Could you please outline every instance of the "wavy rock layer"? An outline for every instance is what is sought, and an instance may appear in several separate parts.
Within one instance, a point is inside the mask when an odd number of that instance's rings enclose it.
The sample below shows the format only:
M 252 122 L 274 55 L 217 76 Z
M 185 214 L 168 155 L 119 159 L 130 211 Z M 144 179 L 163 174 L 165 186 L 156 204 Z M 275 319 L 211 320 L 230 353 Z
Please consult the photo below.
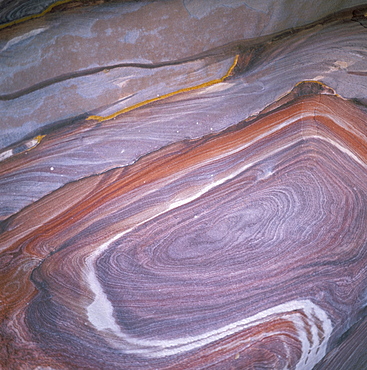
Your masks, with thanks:
M 8 364 L 23 363 L 68 367 L 140 368 L 144 363 L 155 367 L 245 366 L 256 363 L 277 368 L 312 368 L 359 317 L 364 307 L 365 286 L 367 198 L 366 114 L 350 103 L 332 95 L 317 95 L 298 98 L 248 124 L 240 124 L 225 132 L 194 141 L 184 141 L 148 155 L 129 167 L 114 170 L 67 185 L 19 213 L 4 224 L 2 262 L 3 335 L 14 354 L 7 358 Z
M 3 205 L 0 240 L 0 339 L 0 363 L 3 368 L 174 369 L 198 368 L 341 369 L 358 368 L 367 362 L 365 351 L 367 256 L 367 110 L 363 104 L 366 90 L 363 59 L 365 40 L 364 13 L 359 9 L 330 21 L 249 43 L 243 41 L 213 49 L 199 56 L 154 68 L 148 74 L 158 86 L 160 98 L 149 95 L 155 89 L 127 81 L 138 101 L 117 108 L 114 99 L 103 107 L 96 106 L 92 116 L 85 110 L 73 120 L 45 128 L 1 151 L 0 188 Z M 131 75 L 143 80 L 138 66 L 128 66 Z M 322 65 L 327 52 L 334 64 Z M 167 90 L 169 68 L 172 72 L 171 90 Z M 309 54 L 318 47 L 323 57 Z M 315 81 L 295 83 L 308 77 Z M 304 67 L 294 63 L 304 59 Z
M 89 63 L 100 55 L 100 48 L 91 48 L 83 53 L 64 32 L 73 32 L 76 23 L 81 33 L 85 33 L 74 13 L 66 13 L 66 21 L 58 20 L 49 24 L 50 29 L 29 39 L 28 47 L 24 48 L 26 40 L 12 45 L 0 55 L 6 60 L 1 88 L 4 94 L 16 94 L 13 98 L 0 101 L 3 108 L 1 133 L 4 146 L 25 136 L 24 140 L 1 150 L 0 160 L 18 154 L 17 163 L 0 161 L 0 195 L 3 200 L 0 206 L 0 219 L 5 219 L 41 197 L 67 183 L 120 166 L 131 164 L 145 154 L 186 138 L 199 138 L 208 133 L 220 131 L 258 113 L 291 90 L 301 80 L 316 80 L 325 83 L 344 97 L 366 103 L 367 73 L 367 28 L 363 27 L 364 13 L 360 10 L 345 13 L 306 28 L 258 39 L 238 41 L 198 54 L 198 50 L 185 49 L 181 61 L 176 59 L 163 63 L 151 60 L 148 64 L 127 64 L 136 53 L 134 63 L 138 62 L 140 57 L 152 58 L 150 47 L 143 48 L 144 40 L 108 54 L 110 59 L 88 70 L 88 64 L 82 65 L 62 63 L 57 69 L 52 58 L 70 59 L 69 49 L 75 49 L 75 59 Z M 54 45 L 59 38 L 67 44 L 51 48 L 40 60 L 35 56 L 49 44 Z M 131 4 L 122 4 L 120 17 L 132 15 Z M 116 4 L 109 10 L 107 19 L 116 13 Z M 139 8 L 135 11 L 151 10 L 152 4 Z M 42 151 L 28 150 L 38 144 L 42 145 Z M 171 45 L 174 40 L 162 37 Z M 115 54 L 123 56 L 114 62 Z M 57 24 L 67 29 L 58 31 Z M 114 118 L 103 122 L 97 122 L 109 117 Z M 91 21 L 88 15 L 83 22 Z M 98 7 L 92 12 L 98 15 Z M 100 117 L 91 120 L 86 117 Z
M 168 7 L 165 1 L 148 2 L 108 3 L 93 7 L 70 9 L 60 17 L 53 14 L 5 29 L 0 34 L 0 107 L 2 114 L 2 131 L 0 135 L 0 146 L 5 148 L 44 126 L 67 124 L 76 117 L 96 113 L 107 115 L 146 100 L 186 87 L 191 87 L 222 76 L 224 65 L 216 63 L 225 57 L 232 58 L 242 50 L 249 75 L 231 95 L 243 94 L 255 97 L 236 105 L 252 107 L 238 112 L 237 122 L 256 112 L 291 90 L 294 85 L 304 79 L 325 79 L 341 89 L 339 93 L 346 97 L 366 98 L 361 91 L 355 91 L 362 76 L 345 73 L 366 71 L 366 29 L 358 22 L 365 12 L 362 7 L 358 18 L 353 10 L 342 10 L 338 16 L 327 17 L 328 13 L 363 3 L 363 1 L 316 2 L 314 6 L 308 1 L 308 9 L 296 8 L 289 1 L 255 2 L 206 0 L 204 7 L 202 0 L 190 1 L 172 0 Z M 347 24 L 334 27 L 337 19 Z M 306 23 L 315 22 L 311 30 Z M 319 44 L 318 50 L 314 50 L 315 42 Z

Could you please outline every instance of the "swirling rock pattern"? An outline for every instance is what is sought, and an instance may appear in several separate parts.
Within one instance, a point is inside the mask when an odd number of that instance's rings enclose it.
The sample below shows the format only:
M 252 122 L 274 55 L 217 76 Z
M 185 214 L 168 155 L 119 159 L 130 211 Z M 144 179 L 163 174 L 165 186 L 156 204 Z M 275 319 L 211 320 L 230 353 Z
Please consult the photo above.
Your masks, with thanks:
M 14 153 L 26 152 L 16 166 L 1 160 L 0 195 L 3 200 L 0 206 L 0 218 L 4 219 L 43 196 L 69 182 L 116 167 L 133 163 L 139 157 L 164 146 L 188 138 L 199 138 L 209 132 L 217 132 L 259 113 L 267 106 L 286 94 L 301 80 L 319 80 L 335 89 L 344 97 L 366 104 L 365 93 L 367 87 L 366 64 L 367 30 L 360 25 L 365 17 L 362 9 L 343 13 L 339 16 L 296 31 L 236 42 L 228 42 L 240 38 L 240 33 L 225 33 L 220 40 L 213 38 L 203 53 L 204 43 L 187 41 L 187 48 L 182 49 L 169 36 L 174 32 L 168 26 L 166 33 L 160 35 L 167 44 L 167 55 L 157 55 L 157 47 L 144 47 L 145 37 L 138 38 L 134 44 L 124 44 L 126 29 L 119 30 L 122 35 L 115 35 L 122 45 L 97 39 L 81 49 L 66 32 L 74 32 L 77 23 L 80 36 L 86 37 L 87 31 L 93 24 L 93 14 L 103 29 L 110 27 L 108 21 L 116 12 L 116 4 L 105 9 L 97 7 L 86 17 L 74 12 L 47 24 L 36 24 L 32 30 L 47 27 L 41 33 L 12 44 L 8 29 L 4 35 L 3 52 L 0 56 L 4 61 L 1 88 L 3 94 L 23 93 L 15 99 L 0 101 L 2 108 L 2 147 L 21 138 L 25 140 L 0 150 L 0 160 L 8 158 Z M 163 11 L 159 2 L 156 12 L 151 4 L 144 7 L 133 4 L 123 4 L 120 16 L 126 18 L 126 26 L 135 27 L 133 9 L 138 13 L 148 11 L 159 15 Z M 114 117 L 100 125 L 96 120 L 85 120 L 92 107 L 91 116 Z M 114 114 L 158 98 L 155 103 L 115 116 Z M 237 54 L 239 57 L 232 78 L 210 85 L 214 81 L 220 81 L 227 75 L 234 63 Z M 28 36 L 30 25 L 18 25 L 13 32 L 19 37 L 21 29 Z M 106 44 L 122 48 L 101 51 L 94 46 Z M 66 60 L 73 59 L 79 62 L 59 65 L 54 61 L 59 58 Z M 36 146 L 42 138 L 43 151 L 26 151 L 31 147 Z M 247 37 L 257 35 L 253 30 L 241 25 Z M 191 19 L 182 22 L 181 27 L 194 28 Z M 205 18 L 197 29 L 199 34 L 210 19 Z M 41 59 L 36 59 L 41 46 L 46 51 Z M 158 99 L 182 91 L 168 99 Z M 14 66 L 16 60 L 22 61 L 19 66 Z M 99 29 L 96 36 L 105 34 Z M 213 29 L 211 34 L 218 34 L 218 30 Z M 33 90 L 24 94 L 24 88 Z M 315 44 L 320 46 L 315 54 Z M 178 11 L 182 16 L 188 12 Z M 74 50 L 71 58 L 69 49 Z
M 364 105 L 365 84 L 363 47 L 366 43 L 365 11 L 360 8 L 305 28 L 252 41 L 241 41 L 206 51 L 201 55 L 154 67 L 151 75 L 172 69 L 171 87 L 158 86 L 160 98 L 151 96 L 153 89 L 130 85 L 136 100 L 117 108 L 115 99 L 91 112 L 85 109 L 73 120 L 42 129 L 2 150 L 0 177 L 3 210 L 0 239 L 0 336 L 1 340 L 0 363 L 4 369 L 75 369 L 172 369 L 201 368 L 337 369 L 362 368 L 367 361 L 365 350 L 367 258 L 367 111 Z M 307 54 L 315 47 L 335 53 L 333 64 L 325 65 Z M 143 78 L 138 66 L 123 66 L 133 75 Z M 305 61 L 305 68 L 292 64 L 298 57 Z M 276 84 L 280 76 L 287 76 L 282 86 Z M 192 82 L 184 78 L 193 74 Z

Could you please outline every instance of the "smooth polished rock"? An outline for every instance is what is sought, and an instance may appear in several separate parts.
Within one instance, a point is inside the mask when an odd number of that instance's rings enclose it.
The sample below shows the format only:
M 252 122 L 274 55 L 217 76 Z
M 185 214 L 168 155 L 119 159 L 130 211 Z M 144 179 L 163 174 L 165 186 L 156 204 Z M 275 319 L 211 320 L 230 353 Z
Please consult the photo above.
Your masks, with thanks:
M 135 17 L 138 12 L 150 10 L 151 19 L 162 19 L 165 9 L 184 23 L 183 14 L 190 14 L 189 42 L 196 26 L 219 14 L 243 15 L 250 5 L 259 11 L 262 3 L 210 1 L 205 8 L 196 1 L 104 4 L 95 7 L 70 9 L 1 30 L 0 35 L 20 37 L 19 29 L 27 29 L 29 38 L 10 38 L 1 46 L 14 70 L 24 68 L 24 79 L 1 87 L 9 94 L 32 88 L 11 100 L 2 99 L 4 116 L 19 117 L 19 128 L 3 125 L 13 142 L 0 150 L 0 367 L 7 369 L 233 369 L 240 368 L 357 370 L 366 364 L 367 201 L 366 6 L 339 13 L 297 29 L 285 29 L 284 23 L 301 21 L 302 16 L 287 17 L 282 13 L 262 9 L 264 17 L 274 14 L 272 32 L 241 24 L 253 38 L 217 31 L 227 25 L 225 18 L 213 25 L 217 37 L 202 36 L 191 49 L 171 43 L 177 49 L 160 51 L 144 38 L 125 51 L 137 60 L 129 65 L 117 64 L 112 54 L 101 56 L 110 62 L 85 67 L 57 64 L 59 71 L 40 67 L 45 59 L 28 64 L 24 47 L 29 40 L 29 59 L 33 57 L 32 47 L 63 42 L 69 47 L 74 41 L 62 36 L 76 30 L 84 37 L 103 37 L 86 33 L 81 22 L 78 29 L 71 19 L 101 24 L 118 16 Z M 36 105 L 56 94 L 49 111 L 57 115 L 57 88 L 69 102 L 63 106 L 69 118 L 45 120 Z M 17 99 L 28 99 L 29 119 L 21 123 L 23 105 Z M 329 4 L 314 12 L 326 17 Z M 138 58 L 150 54 L 148 63 L 139 64 Z M 43 57 L 57 58 L 56 48 Z M 342 8 L 346 2 L 333 2 L 334 9 Z M 72 85 L 84 98 L 73 96 Z M 37 69 L 49 78 L 40 81 Z M 288 1 L 288 15 L 296 12 Z M 41 118 L 31 129 L 32 117 Z M 124 28 L 110 23 L 117 33 Z M 158 30 L 163 23 L 150 24 Z M 88 44 L 82 41 L 79 51 Z
M 90 114 L 93 110 L 118 104 L 130 106 L 138 101 L 144 101 L 155 96 L 152 86 L 157 90 L 156 94 L 165 94 L 173 90 L 172 80 L 187 75 L 178 68 L 185 61 L 192 60 L 207 63 L 203 56 L 213 53 L 213 49 L 245 39 L 245 46 L 251 46 L 255 43 L 272 42 L 272 38 L 260 38 L 289 29 L 293 32 L 298 28 L 323 18 L 321 24 L 330 22 L 338 16 L 327 16 L 331 12 L 343 11 L 339 19 L 353 19 L 353 12 L 345 9 L 355 5 L 364 4 L 362 0 L 315 3 L 309 1 L 302 6 L 291 1 L 256 2 L 230 1 L 204 1 L 190 1 L 174 0 L 149 2 L 110 2 L 88 7 L 71 8 L 61 13 L 48 13 L 43 17 L 2 29 L 0 33 L 0 67 L 3 72 L 0 76 L 0 108 L 3 117 L 0 146 L 4 147 L 14 143 L 45 126 L 65 123 L 80 115 Z M 331 53 L 320 45 L 320 51 L 312 50 L 312 54 L 334 56 L 333 60 L 317 61 L 318 74 L 307 78 L 313 78 L 335 70 L 345 70 L 362 63 L 357 69 L 365 71 L 363 51 L 359 46 L 355 51 L 356 55 L 349 53 L 350 60 L 340 59 L 336 50 Z M 195 86 L 193 79 L 200 85 L 202 74 L 208 73 L 203 68 L 187 80 L 188 86 Z M 283 95 L 292 89 L 294 82 L 278 92 Z M 339 35 L 335 35 L 329 40 L 338 40 Z M 166 74 L 164 78 L 154 71 Z M 308 40 L 304 37 L 300 43 Z
M 351 14 L 344 17 L 292 33 L 286 32 L 250 43 L 244 40 L 211 50 L 191 60 L 158 67 L 119 67 L 69 79 L 22 96 L 12 101 L 3 101 L 5 109 L 4 120 L 8 117 L 18 123 L 25 119 L 28 127 L 34 115 L 38 120 L 43 116 L 33 102 L 36 95 L 41 97 L 39 104 L 45 99 L 48 112 L 53 115 L 62 112 L 78 115 L 70 119 L 38 130 L 26 139 L 0 151 L 0 159 L 14 158 L 6 163 L 1 161 L 0 194 L 3 200 L 0 206 L 0 218 L 4 219 L 43 196 L 69 182 L 114 168 L 131 164 L 145 154 L 186 138 L 198 138 L 210 132 L 217 132 L 259 113 L 267 106 L 286 94 L 303 79 L 323 82 L 342 96 L 366 104 L 367 77 L 364 73 L 366 69 L 367 31 Z M 22 124 L 18 128 L 4 127 L 4 135 L 16 136 L 19 131 L 22 135 L 29 130 Z M 43 147 L 42 151 L 28 149 L 37 144 Z M 57 85 L 63 89 L 62 100 Z M 94 109 L 89 116 L 84 109 Z M 54 109 L 59 103 L 64 109 Z
M 43 198 L 3 223 L 2 244 L 2 300 L 3 334 L 14 354 L 6 359 L 8 366 L 18 365 L 101 368 L 140 368 L 145 365 L 161 368 L 221 366 L 225 367 L 261 365 L 276 368 L 312 368 L 329 351 L 337 346 L 341 337 L 359 318 L 365 307 L 365 286 L 367 199 L 366 113 L 357 106 L 334 95 L 325 87 L 323 93 L 300 96 L 250 122 L 241 123 L 224 132 L 174 144 L 145 156 L 129 167 L 119 168 L 69 184 Z M 306 83 L 305 91 L 314 90 Z

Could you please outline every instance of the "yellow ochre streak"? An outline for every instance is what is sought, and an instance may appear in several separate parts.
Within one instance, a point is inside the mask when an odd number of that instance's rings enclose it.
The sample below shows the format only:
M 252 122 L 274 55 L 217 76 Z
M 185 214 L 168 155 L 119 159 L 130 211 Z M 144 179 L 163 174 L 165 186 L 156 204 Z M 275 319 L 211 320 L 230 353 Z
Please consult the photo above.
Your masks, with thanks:
M 46 135 L 38 135 L 28 142 L 30 146 L 28 149 L 28 150 L 32 149 L 37 146 Z
M 226 78 L 230 76 L 237 63 L 239 57 L 237 54 L 233 63 L 226 74 L 223 77 L 191 87 L 185 88 L 169 93 L 153 98 L 143 101 L 129 107 L 125 108 L 110 115 L 105 117 L 101 116 L 92 115 L 87 118 L 87 120 L 97 120 L 98 122 L 102 122 L 116 117 L 121 114 L 125 113 L 150 103 L 164 99 L 178 94 L 190 91 L 207 87 L 223 82 Z
M 8 149 L 4 151 L 0 152 L 0 162 L 15 155 L 27 152 L 32 149 L 39 145 L 40 141 L 47 135 L 38 135 L 32 139 L 24 143 L 23 143 L 12 149 Z
M 55 7 L 59 5 L 67 3 L 72 1 L 74 0 L 61 0 L 52 4 L 43 11 L 40 13 L 31 15 L 18 19 L 12 21 L 4 24 L 0 25 L 0 29 L 1 29 L 30 20 L 31 19 L 38 18 L 43 16 L 47 13 L 49 12 Z

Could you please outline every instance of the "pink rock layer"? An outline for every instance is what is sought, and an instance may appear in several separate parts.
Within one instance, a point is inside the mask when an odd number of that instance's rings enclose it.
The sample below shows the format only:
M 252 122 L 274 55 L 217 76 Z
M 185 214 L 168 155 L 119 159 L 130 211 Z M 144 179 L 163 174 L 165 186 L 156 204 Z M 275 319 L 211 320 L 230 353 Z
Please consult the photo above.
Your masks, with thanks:
M 53 45 L 63 33 L 73 31 L 75 14 L 67 12 L 64 18 L 55 18 L 47 25 L 57 28 L 30 36 L 27 32 L 37 31 L 37 24 L 27 23 L 16 27 L 27 27 L 21 34 L 19 28 L 3 45 L 0 58 L 5 57 L 3 81 L 0 85 L 0 109 L 2 113 L 0 136 L 0 146 L 13 145 L 0 149 L 0 219 L 4 220 L 40 198 L 70 182 L 114 168 L 132 164 L 140 157 L 173 143 L 201 137 L 209 133 L 218 132 L 258 113 L 288 93 L 302 80 L 320 81 L 342 96 L 362 104 L 367 104 L 367 60 L 364 50 L 367 50 L 367 28 L 363 27 L 365 18 L 361 10 L 349 10 L 305 27 L 259 38 L 235 40 L 225 45 L 211 44 L 202 52 L 190 48 L 196 46 L 188 42 L 185 55 L 167 60 L 151 60 L 139 64 L 139 56 L 150 51 L 135 43 L 133 48 L 108 53 L 110 59 L 93 67 L 72 63 L 68 71 L 65 64 L 46 63 L 44 58 L 36 59 L 34 50 L 44 49 L 47 44 L 44 37 Z M 58 58 L 65 59 L 69 49 L 77 47 L 67 38 L 69 44 L 45 53 L 45 58 Z M 133 5 L 114 4 L 112 17 L 122 17 L 126 26 L 130 24 L 125 17 L 135 14 L 127 11 Z M 89 50 L 88 58 L 98 58 L 99 48 Z M 172 34 L 172 39 L 164 38 L 167 51 L 173 43 L 177 43 Z M 135 10 L 154 10 L 156 2 Z M 37 137 L 41 137 L 40 150 L 28 150 L 37 144 Z M 102 122 L 88 117 L 114 117 Z M 137 59 L 132 62 L 126 54 L 129 49 Z M 104 7 L 94 9 L 93 14 L 104 11 Z M 7 93 L 21 94 L 10 99 Z M 36 87 L 27 76 L 35 77 Z M 204 17 L 202 26 L 211 18 Z M 55 26 L 61 22 L 63 31 Z M 33 88 L 32 92 L 23 92 L 29 87 Z M 29 43 L 29 49 L 24 49 L 24 43 Z M 80 48 L 77 54 L 85 57 Z
M 244 369 L 365 369 L 367 362 L 366 313 L 367 211 L 367 40 L 366 7 L 352 8 L 307 25 L 329 10 L 325 4 L 292 19 L 288 0 L 274 3 L 269 11 L 261 1 L 205 1 L 188 0 L 99 4 L 92 8 L 73 9 L 0 31 L 1 92 L 0 214 L 0 367 L 6 369 Z M 150 19 L 136 28 L 139 13 Z M 344 9 L 346 2 L 339 1 L 332 10 Z
M 303 95 L 302 91 L 317 90 L 319 85 L 306 84 L 297 90 L 299 96 L 249 122 L 243 122 L 222 132 L 173 144 L 143 157 L 131 166 L 111 170 L 67 185 L 36 202 L 3 223 L 1 250 L 1 310 L 2 362 L 6 367 L 103 368 L 274 368 L 312 369 L 327 353 L 338 347 L 341 336 L 364 315 L 366 287 L 367 158 L 366 113 L 353 103 L 329 94 L 328 88 L 321 88 L 322 94 Z

